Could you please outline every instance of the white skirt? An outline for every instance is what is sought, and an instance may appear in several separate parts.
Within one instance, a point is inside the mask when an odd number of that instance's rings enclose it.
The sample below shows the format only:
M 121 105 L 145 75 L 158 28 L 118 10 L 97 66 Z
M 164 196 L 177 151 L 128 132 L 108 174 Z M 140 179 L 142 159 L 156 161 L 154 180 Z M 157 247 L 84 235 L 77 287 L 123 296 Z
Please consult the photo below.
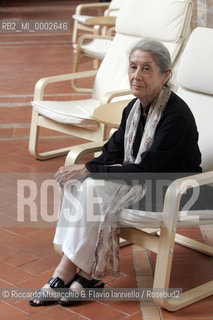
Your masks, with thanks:
M 75 180 L 65 184 L 63 192 L 63 196 L 59 218 L 54 239 L 54 243 L 62 246 L 62 251 L 74 264 L 87 273 L 91 273 L 93 265 L 95 252 L 99 234 L 100 226 L 103 222 L 107 214 L 109 214 L 109 221 L 115 219 L 115 215 L 113 208 L 116 208 L 116 213 L 128 203 L 138 201 L 144 196 L 145 192 L 144 186 L 130 186 L 124 183 L 102 180 L 96 180 L 89 177 L 82 181 Z M 122 219 L 125 223 L 125 217 L 123 214 Z M 119 213 L 116 217 L 119 220 Z M 131 224 L 128 219 L 128 224 Z

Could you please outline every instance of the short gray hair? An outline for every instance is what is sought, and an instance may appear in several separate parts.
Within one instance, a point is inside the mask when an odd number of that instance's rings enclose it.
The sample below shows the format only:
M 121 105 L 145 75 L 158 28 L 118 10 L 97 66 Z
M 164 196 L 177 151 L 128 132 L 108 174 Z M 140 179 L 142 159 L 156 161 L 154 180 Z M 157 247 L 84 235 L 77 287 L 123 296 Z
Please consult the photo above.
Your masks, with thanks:
M 149 52 L 160 69 L 161 72 L 164 73 L 170 68 L 171 68 L 171 58 L 170 54 L 168 50 L 161 42 L 153 40 L 145 39 L 146 40 L 141 40 L 133 46 L 133 47 L 130 52 L 129 57 L 130 58 L 133 52 L 138 49 L 138 50 L 143 51 Z

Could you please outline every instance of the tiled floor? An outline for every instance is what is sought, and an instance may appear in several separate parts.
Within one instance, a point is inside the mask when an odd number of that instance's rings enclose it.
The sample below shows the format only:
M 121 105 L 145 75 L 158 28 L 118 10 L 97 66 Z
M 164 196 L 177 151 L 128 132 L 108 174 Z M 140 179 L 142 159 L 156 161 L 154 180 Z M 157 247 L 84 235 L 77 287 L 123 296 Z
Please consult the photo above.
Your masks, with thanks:
M 35 194 L 34 215 L 30 216 L 30 208 L 26 206 L 23 211 L 18 202 L 17 195 L 17 181 L 28 180 L 35 182 L 38 186 L 46 179 L 54 179 L 54 174 L 59 167 L 64 164 L 64 157 L 54 159 L 41 162 L 34 159 L 28 152 L 28 142 L 31 112 L 30 101 L 33 97 L 34 85 L 39 78 L 51 75 L 71 72 L 73 59 L 71 40 L 71 33 L 55 34 L 32 34 L 0 34 L 0 62 L 1 66 L 0 95 L 0 190 L 0 288 L 18 289 L 23 288 L 40 288 L 51 275 L 60 258 L 54 251 L 52 243 L 54 232 L 54 224 L 42 225 L 40 202 L 40 194 Z M 151 303 L 132 301 L 104 301 L 84 302 L 71 308 L 63 308 L 57 304 L 47 307 L 31 308 L 26 300 L 3 300 L 0 304 L 0 320 L 40 319 L 85 319 L 89 320 L 110 319 L 146 320 L 175 319 L 200 320 L 213 319 L 213 298 L 211 297 L 200 302 L 173 313 L 168 312 Z M 118 280 L 106 279 L 107 286 L 118 288 L 133 288 L 139 286 L 143 288 L 148 288 L 152 286 L 155 255 L 135 246 L 130 246 L 120 249 L 121 271 L 121 276 Z M 190 288 L 212 278 L 213 272 L 213 260 L 176 244 L 172 272 L 171 287 Z M 18 6 L 12 1 L 8 1 L 8 6 L 0 7 L 1 18 L 63 19 L 70 19 L 76 5 L 79 1 L 56 1 L 48 2 L 30 1 L 31 5 L 26 5 L 26 1 L 20 1 Z M 81 140 L 64 136 L 48 130 L 42 130 L 41 149 L 78 144 Z M 212 228 L 185 228 L 182 233 L 191 234 L 195 238 L 213 244 Z M 77 98 L 70 87 L 60 85 L 49 90 L 48 94 L 54 99 Z M 25 224 L 17 222 L 17 213 L 19 217 L 24 214 Z M 64 93 L 60 97 L 55 92 Z M 35 220 L 29 224 L 30 217 Z M 54 194 L 56 198 L 60 195 Z

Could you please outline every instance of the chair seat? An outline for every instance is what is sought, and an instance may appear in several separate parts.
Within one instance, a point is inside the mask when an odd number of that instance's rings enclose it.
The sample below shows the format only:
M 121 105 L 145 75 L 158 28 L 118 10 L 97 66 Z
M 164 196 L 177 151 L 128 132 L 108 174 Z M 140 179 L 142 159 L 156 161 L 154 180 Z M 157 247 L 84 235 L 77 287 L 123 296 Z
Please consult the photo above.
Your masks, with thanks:
M 78 23 L 87 24 L 86 21 L 88 18 L 92 18 L 92 16 L 84 15 L 72 15 L 72 16 L 74 20 L 80 22 Z
M 162 212 L 153 212 L 128 209 L 123 209 L 119 215 L 119 220 L 122 226 L 130 226 L 142 228 L 158 228 L 162 227 Z M 190 211 L 179 211 L 177 226 L 184 226 L 191 225 L 198 226 L 202 224 L 213 224 L 213 210 L 192 210 Z
M 85 100 L 69 101 L 34 101 L 30 104 L 42 115 L 48 118 L 56 121 L 61 123 L 81 125 L 96 124 L 96 122 L 93 117 L 93 112 L 100 104 L 100 100 L 90 99 Z

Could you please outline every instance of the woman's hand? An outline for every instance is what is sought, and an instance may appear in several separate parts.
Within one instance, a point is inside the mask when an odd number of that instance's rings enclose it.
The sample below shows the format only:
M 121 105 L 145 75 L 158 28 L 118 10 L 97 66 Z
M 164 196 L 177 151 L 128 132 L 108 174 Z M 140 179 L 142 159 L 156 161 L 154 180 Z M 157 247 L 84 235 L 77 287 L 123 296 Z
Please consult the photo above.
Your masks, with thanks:
M 68 166 L 64 166 L 59 169 L 55 175 L 56 180 L 58 183 L 63 185 L 64 184 L 68 181 L 72 179 L 80 179 L 85 178 L 88 174 L 89 172 L 86 167 L 85 164 L 74 164 L 76 165 Z

